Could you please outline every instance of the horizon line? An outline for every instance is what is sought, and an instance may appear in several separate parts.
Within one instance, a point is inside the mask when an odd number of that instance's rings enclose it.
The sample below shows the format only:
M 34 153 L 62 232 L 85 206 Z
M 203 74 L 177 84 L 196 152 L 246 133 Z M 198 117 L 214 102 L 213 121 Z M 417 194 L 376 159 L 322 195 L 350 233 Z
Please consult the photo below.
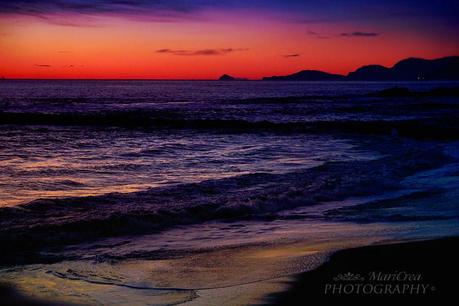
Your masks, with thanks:
M 174 79 L 152 78 L 81 78 L 77 77 L 73 78 L 72 77 L 68 78 L 52 78 L 43 77 L 45 78 L 16 77 L 10 78 L 4 75 L 0 75 L 0 81 L 7 80 L 120 80 L 128 80 L 135 81 L 133 80 L 144 81 L 218 81 L 220 77 L 212 78 L 195 79 L 181 78 Z M 387 68 L 391 68 L 401 61 L 410 59 L 431 60 L 435 60 L 452 57 L 459 57 L 459 55 L 448 55 L 440 57 L 432 58 L 428 58 L 412 56 L 403 58 L 397 61 L 391 66 L 385 66 L 378 64 L 365 64 L 360 66 L 355 69 L 348 72 L 344 74 L 340 73 L 335 73 L 322 70 L 314 69 L 303 69 L 287 74 L 281 76 L 285 76 L 303 71 L 316 71 L 343 76 L 344 77 L 348 76 L 352 72 L 357 70 L 360 68 L 368 66 L 377 65 L 382 66 Z M 250 78 L 237 76 L 235 81 L 262 81 L 266 77 L 278 76 L 276 75 L 269 76 L 263 76 L 259 78 Z M 228 73 L 224 73 L 219 76 L 221 76 Z M 228 74 L 232 76 L 234 75 Z
M 247 81 L 250 82 L 276 82 L 276 80 L 250 79 L 236 80 L 227 81 L 225 80 L 213 79 L 149 79 L 131 78 L 133 79 L 125 78 L 5 78 L 1 79 L 0 77 L 0 85 L 2 81 L 162 81 L 160 82 L 167 81 L 211 81 L 228 83 L 241 82 Z M 319 83 L 323 82 L 330 83 L 358 83 L 362 82 L 369 83 L 385 83 L 392 82 L 390 83 L 399 82 L 438 82 L 436 83 L 445 82 L 459 82 L 459 80 L 398 80 L 394 81 L 388 80 L 387 81 L 381 80 L 348 80 L 344 79 L 342 80 L 290 80 L 287 82 L 312 82 Z M 284 81 L 278 81 L 281 82 L 286 82 Z

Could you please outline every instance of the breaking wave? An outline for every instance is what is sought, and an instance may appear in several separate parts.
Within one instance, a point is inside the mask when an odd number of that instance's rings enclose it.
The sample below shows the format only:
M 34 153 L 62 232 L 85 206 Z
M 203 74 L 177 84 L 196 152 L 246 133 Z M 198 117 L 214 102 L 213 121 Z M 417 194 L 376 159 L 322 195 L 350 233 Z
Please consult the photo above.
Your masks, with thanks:
M 72 113 L 53 114 L 21 113 L 0 113 L 0 121 L 4 124 L 27 125 L 59 125 L 82 126 L 109 126 L 132 127 L 145 127 L 159 129 L 194 129 L 233 132 L 258 132 L 262 131 L 284 133 L 344 133 L 389 135 L 431 139 L 459 139 L 459 131 L 458 118 L 454 116 L 439 118 L 407 119 L 393 120 L 323 120 L 299 122 L 280 122 L 264 120 L 256 121 L 237 119 L 208 119 L 176 118 L 165 116 L 159 116 L 143 112 L 112 112 L 110 113 L 96 113 L 92 114 Z
M 256 173 L 221 179 L 209 180 L 198 183 L 152 188 L 144 191 L 129 193 L 114 193 L 97 196 L 38 200 L 14 207 L 0 209 L 0 241 L 8 252 L 3 252 L 2 260 L 5 264 L 18 261 L 38 260 L 37 252 L 43 248 L 67 245 L 104 237 L 145 233 L 159 231 L 176 225 L 197 223 L 212 220 L 269 219 L 276 218 L 276 213 L 302 206 L 314 205 L 329 201 L 342 200 L 351 196 L 373 195 L 399 189 L 401 180 L 405 177 L 419 171 L 437 167 L 450 160 L 439 148 L 430 148 L 421 151 L 412 149 L 400 150 L 400 153 L 375 160 L 338 162 L 328 162 L 318 167 L 281 174 Z

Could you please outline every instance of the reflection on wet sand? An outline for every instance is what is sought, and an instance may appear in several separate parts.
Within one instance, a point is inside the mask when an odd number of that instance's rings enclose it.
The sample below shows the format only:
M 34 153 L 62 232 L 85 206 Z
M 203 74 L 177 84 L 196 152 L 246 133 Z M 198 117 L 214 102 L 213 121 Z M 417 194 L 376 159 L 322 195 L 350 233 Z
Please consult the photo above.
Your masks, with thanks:
M 88 305 L 110 304 L 115 305 L 142 305 L 149 304 L 162 305 L 188 302 L 192 305 L 210 305 L 217 295 L 221 305 L 243 305 L 260 303 L 268 293 L 285 290 L 290 275 L 315 268 L 325 261 L 330 252 L 339 249 L 390 241 L 402 227 L 396 226 L 389 228 L 378 224 L 357 225 L 349 223 L 323 224 L 319 222 L 307 224 L 299 222 L 284 222 L 283 226 L 276 227 L 262 235 L 256 236 L 249 234 L 256 231 L 260 228 L 245 226 L 245 239 L 235 238 L 234 244 L 211 247 L 218 239 L 191 239 L 203 234 L 201 226 L 172 230 L 155 236 L 149 235 L 137 240 L 119 246 L 119 256 L 124 256 L 125 260 L 101 260 L 100 256 L 88 254 L 88 260 L 67 261 L 46 265 L 32 265 L 8 268 L 1 271 L 2 279 L 16 285 L 19 291 L 27 296 L 49 300 Z M 139 250 L 147 251 L 156 247 L 164 249 L 167 255 L 162 258 L 150 259 L 135 258 Z M 96 253 L 100 254 L 113 252 L 113 241 L 108 242 L 104 251 L 104 241 L 99 241 L 100 246 Z M 405 239 L 412 239 L 425 233 L 415 231 L 419 227 L 414 224 L 403 228 L 405 233 L 411 232 L 415 235 Z M 207 226 L 206 232 L 212 237 L 211 232 L 228 225 L 215 223 Z M 186 252 L 174 251 L 173 248 L 186 244 L 190 245 Z M 74 247 L 67 252 L 84 252 L 85 248 Z M 424 224 L 423 228 L 429 231 L 429 224 Z M 190 235 L 184 236 L 186 230 Z

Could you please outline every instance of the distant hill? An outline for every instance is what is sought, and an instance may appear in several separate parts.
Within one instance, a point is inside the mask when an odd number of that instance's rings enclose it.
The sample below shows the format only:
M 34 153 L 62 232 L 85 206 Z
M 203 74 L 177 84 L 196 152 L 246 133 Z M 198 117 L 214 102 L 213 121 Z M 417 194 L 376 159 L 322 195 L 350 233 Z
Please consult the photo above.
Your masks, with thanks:
M 278 76 L 264 77 L 263 80 L 291 80 L 312 81 L 333 81 L 344 80 L 346 76 L 336 74 L 332 74 L 320 71 L 314 70 L 304 70 L 290 75 L 284 76 Z
M 227 74 L 223 74 L 218 80 L 223 81 L 230 81 L 235 80 L 235 78 Z
M 242 78 L 236 78 L 232 76 L 227 74 L 224 74 L 217 80 L 222 81 L 233 81 L 242 80 L 246 80 L 248 79 Z
M 347 79 L 352 80 L 366 80 L 383 81 L 392 79 L 392 73 L 391 69 L 380 65 L 368 65 L 357 69 L 357 70 L 348 74 Z
M 280 76 L 264 77 L 263 80 L 282 80 L 327 81 L 338 81 L 342 80 L 359 81 L 403 81 L 426 80 L 459 80 L 459 56 L 452 56 L 431 60 L 416 58 L 410 58 L 402 60 L 390 68 L 379 65 L 370 65 L 361 67 L 345 76 L 313 70 L 305 70 L 286 76 Z
M 391 68 L 394 75 L 394 79 L 405 80 L 413 80 L 417 79 L 428 80 L 459 80 L 459 56 L 454 56 L 452 57 L 448 57 L 432 60 L 428 60 L 416 58 L 411 58 L 403 60 L 399 62 Z

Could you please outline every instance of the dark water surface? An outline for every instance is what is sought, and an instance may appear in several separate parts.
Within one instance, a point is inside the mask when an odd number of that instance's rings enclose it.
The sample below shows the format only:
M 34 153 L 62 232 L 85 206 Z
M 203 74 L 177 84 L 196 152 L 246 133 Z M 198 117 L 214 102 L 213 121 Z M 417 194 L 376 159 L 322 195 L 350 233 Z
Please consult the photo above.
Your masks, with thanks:
M 455 87 L 458 83 L 424 82 L 408 83 L 296 82 L 124 81 L 1 81 L 0 86 L 0 207 L 1 239 L 13 244 L 12 249 L 21 248 L 18 242 L 30 243 L 30 249 L 80 242 L 97 238 L 151 232 L 177 225 L 192 224 L 217 220 L 322 220 L 364 223 L 457 220 L 459 213 L 456 197 L 458 184 L 458 139 L 459 101 L 455 96 L 380 97 L 377 92 L 397 85 L 421 92 L 440 87 Z M 59 237 L 48 235 L 58 231 Z

